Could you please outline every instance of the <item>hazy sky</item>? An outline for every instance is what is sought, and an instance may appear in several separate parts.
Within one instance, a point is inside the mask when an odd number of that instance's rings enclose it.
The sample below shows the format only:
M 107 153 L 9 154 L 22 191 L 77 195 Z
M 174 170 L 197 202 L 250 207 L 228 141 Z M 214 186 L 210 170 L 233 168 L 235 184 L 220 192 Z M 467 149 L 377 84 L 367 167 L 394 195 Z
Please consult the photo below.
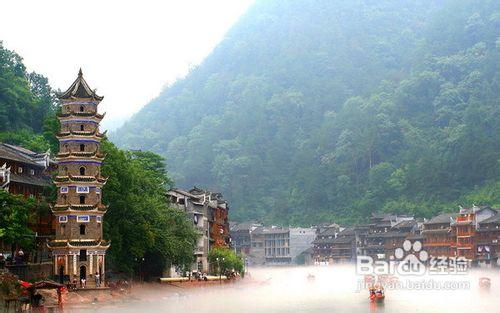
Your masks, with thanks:
M 33 70 L 48 77 L 53 88 L 66 89 L 72 83 L 81 67 L 85 78 L 92 88 L 97 88 L 98 94 L 106 96 L 99 111 L 108 112 L 102 126 L 110 127 L 128 117 L 157 95 L 164 86 L 183 76 L 191 66 L 200 63 L 223 37 L 225 33 L 245 11 L 254 0 L 165 0 L 161 1 L 61 0 L 0 0 L 0 38 L 8 49 L 14 50 L 20 54 L 29 70 Z

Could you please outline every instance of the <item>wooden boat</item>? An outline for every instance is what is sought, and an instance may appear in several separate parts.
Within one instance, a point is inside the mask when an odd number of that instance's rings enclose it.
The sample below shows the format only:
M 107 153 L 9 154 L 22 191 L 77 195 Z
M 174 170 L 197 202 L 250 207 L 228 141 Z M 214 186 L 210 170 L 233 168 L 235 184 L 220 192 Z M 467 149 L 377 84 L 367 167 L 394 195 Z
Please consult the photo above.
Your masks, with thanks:
M 383 288 L 372 287 L 371 289 L 370 287 L 370 301 L 372 302 L 379 303 L 383 303 L 385 299 L 385 294 Z
M 481 277 L 479 280 L 479 287 L 483 290 L 489 290 L 491 287 L 491 282 L 490 278 L 486 277 Z

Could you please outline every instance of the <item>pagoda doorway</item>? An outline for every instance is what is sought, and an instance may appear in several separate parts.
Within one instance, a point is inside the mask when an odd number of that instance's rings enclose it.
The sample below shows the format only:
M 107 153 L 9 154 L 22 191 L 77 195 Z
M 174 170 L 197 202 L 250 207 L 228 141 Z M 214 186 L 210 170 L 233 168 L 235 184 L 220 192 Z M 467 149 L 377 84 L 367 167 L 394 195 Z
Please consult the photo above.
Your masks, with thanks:
M 87 280 L 86 279 L 86 267 L 82 265 L 80 268 L 80 280 L 83 279 Z
M 61 265 L 59 268 L 59 282 L 60 284 L 64 284 L 64 265 Z

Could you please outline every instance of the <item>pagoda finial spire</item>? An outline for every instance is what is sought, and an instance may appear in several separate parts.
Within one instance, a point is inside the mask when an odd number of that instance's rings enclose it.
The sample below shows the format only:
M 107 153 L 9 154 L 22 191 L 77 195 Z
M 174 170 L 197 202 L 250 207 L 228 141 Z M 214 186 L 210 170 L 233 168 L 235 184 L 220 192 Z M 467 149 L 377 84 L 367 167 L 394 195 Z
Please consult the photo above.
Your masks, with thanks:
M 83 76 L 81 66 L 79 70 L 78 76 L 81 77 Z

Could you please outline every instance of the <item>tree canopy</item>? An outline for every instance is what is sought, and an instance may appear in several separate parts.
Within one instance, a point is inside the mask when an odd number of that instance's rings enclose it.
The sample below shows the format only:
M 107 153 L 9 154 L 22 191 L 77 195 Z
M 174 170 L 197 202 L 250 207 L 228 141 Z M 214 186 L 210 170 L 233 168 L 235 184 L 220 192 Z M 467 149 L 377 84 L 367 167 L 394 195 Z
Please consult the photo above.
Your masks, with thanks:
M 193 261 L 193 252 L 197 242 L 198 236 L 192 224 L 185 215 L 183 211 L 168 207 L 166 195 L 166 187 L 171 183 L 166 173 L 163 159 L 154 153 L 137 151 L 121 151 L 108 141 L 104 141 L 101 147 L 102 151 L 107 154 L 102 170 L 104 175 L 109 177 L 108 181 L 103 190 L 103 201 L 111 205 L 104 219 L 105 233 L 112 242 L 109 255 L 114 268 L 126 272 L 141 270 L 148 275 L 160 276 L 166 264 L 175 264 L 181 266 L 190 265 Z M 142 266 L 143 257 L 145 266 Z
M 27 72 L 20 56 L 16 53 L 5 48 L 0 40 L 0 141 L 18 145 L 37 151 L 46 152 L 49 148 L 56 152 L 57 142 L 54 135 L 58 130 L 58 125 L 55 115 L 57 105 L 54 91 L 50 86 L 47 78 L 34 72 Z

